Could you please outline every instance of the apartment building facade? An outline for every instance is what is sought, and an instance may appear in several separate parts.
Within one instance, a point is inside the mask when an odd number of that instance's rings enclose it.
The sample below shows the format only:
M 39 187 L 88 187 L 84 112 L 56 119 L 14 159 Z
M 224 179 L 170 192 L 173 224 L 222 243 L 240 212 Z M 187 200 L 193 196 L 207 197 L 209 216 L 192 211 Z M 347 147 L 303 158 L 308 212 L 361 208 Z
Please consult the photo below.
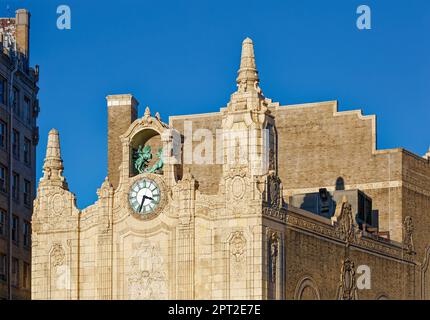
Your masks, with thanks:
M 30 15 L 26 9 L 18 9 L 15 17 L 0 18 L 0 299 L 30 299 L 31 267 L 31 221 L 33 202 L 35 195 L 35 171 L 36 149 L 38 141 L 38 129 L 36 122 L 39 111 L 38 95 L 38 67 L 31 68 L 29 63 Z

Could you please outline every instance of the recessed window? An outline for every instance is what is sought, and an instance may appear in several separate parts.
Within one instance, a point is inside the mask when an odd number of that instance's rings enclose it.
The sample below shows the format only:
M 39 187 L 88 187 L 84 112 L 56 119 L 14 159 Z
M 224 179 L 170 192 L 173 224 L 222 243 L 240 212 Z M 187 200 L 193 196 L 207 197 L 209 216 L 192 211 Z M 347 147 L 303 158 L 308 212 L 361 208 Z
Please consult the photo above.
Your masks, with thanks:
M 13 172 L 12 187 L 12 196 L 15 201 L 19 201 L 20 185 L 20 177 L 18 173 Z
M 20 154 L 20 133 L 16 130 L 14 128 L 12 136 L 12 152 L 14 157 L 19 160 Z
M 24 180 L 24 204 L 29 205 L 30 205 L 31 199 L 31 182 L 27 180 Z
M 6 90 L 7 90 L 6 80 L 0 77 L 0 103 L 6 105 L 6 98 L 7 94 Z
M 31 101 L 28 97 L 24 97 L 24 107 L 23 105 L 24 113 L 24 119 L 27 124 L 31 124 L 31 117 L 32 113 L 31 108 Z
M 6 214 L 7 214 L 5 210 L 1 209 L 0 210 L 0 236 L 5 236 L 6 234 Z
M 30 264 L 25 262 L 24 261 L 23 268 L 23 287 L 27 289 L 31 288 L 30 287 L 30 274 L 31 276 Z
M 28 248 L 31 244 L 31 226 L 29 222 L 25 221 L 23 225 L 23 245 Z
M 5 121 L 0 120 L 0 147 L 5 148 L 7 147 L 7 125 Z
M 6 274 L 7 266 L 7 256 L 5 254 L 1 253 L 0 254 L 0 280 L 6 281 L 7 279 L 7 272 Z
M 19 226 L 19 219 L 18 217 L 14 215 L 12 219 L 12 241 L 15 241 L 13 242 L 18 243 L 19 238 L 18 234 Z
M 20 286 L 19 285 L 19 260 L 15 258 L 13 258 L 12 261 L 12 285 L 16 287 Z
M 14 87 L 13 89 L 12 104 L 14 113 L 18 116 L 22 115 L 21 114 L 20 102 L 19 93 L 18 89 Z
M 7 171 L 8 171 L 6 167 L 0 164 L 0 191 L 5 192 L 7 192 Z
M 25 138 L 24 141 L 24 146 L 23 150 L 24 154 L 24 163 L 26 164 L 30 164 L 31 162 L 31 141 L 29 139 Z

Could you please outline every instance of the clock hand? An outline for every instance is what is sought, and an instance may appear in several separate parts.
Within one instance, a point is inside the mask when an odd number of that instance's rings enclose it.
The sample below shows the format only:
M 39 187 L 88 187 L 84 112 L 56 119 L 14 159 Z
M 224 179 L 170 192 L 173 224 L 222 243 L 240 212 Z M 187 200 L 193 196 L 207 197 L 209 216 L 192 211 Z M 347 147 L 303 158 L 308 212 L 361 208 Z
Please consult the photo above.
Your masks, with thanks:
M 143 204 L 145 200 L 145 199 L 143 196 L 142 199 L 138 212 L 142 212 L 141 211 L 143 207 Z
M 140 207 L 139 206 L 139 211 L 140 213 L 143 207 L 143 203 L 145 202 L 145 199 L 154 200 L 153 198 L 145 195 L 143 195 Z

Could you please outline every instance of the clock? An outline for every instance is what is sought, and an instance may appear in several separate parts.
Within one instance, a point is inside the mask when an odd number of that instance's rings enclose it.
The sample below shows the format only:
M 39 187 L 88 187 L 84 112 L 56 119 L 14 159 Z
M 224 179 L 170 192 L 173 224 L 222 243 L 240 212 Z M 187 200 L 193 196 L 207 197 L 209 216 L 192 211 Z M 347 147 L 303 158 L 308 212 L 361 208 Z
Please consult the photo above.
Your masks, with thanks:
M 143 178 L 135 182 L 132 186 L 129 193 L 129 202 L 132 209 L 135 213 L 142 215 L 147 215 L 153 213 L 159 204 L 161 195 L 159 186 L 156 182 L 152 180 L 147 178 Z

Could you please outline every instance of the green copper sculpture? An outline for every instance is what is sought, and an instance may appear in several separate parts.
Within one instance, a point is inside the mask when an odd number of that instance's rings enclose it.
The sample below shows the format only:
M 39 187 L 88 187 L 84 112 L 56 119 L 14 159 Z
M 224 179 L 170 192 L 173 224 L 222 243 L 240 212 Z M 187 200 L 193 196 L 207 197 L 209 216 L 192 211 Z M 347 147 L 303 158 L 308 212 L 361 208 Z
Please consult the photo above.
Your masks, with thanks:
M 150 168 L 145 170 L 145 172 L 152 173 L 156 172 L 162 169 L 164 164 L 162 157 L 163 149 L 161 148 L 159 148 L 158 153 L 157 151 L 156 155 L 159 160 Z
M 162 169 L 164 164 L 162 157 L 162 148 L 159 149 L 156 155 L 159 160 L 150 168 L 147 167 L 149 163 L 152 158 L 151 147 L 149 146 L 142 147 L 142 145 L 139 145 L 137 150 L 135 151 L 133 156 L 134 162 L 134 167 L 136 171 L 140 174 L 145 172 L 150 173 L 154 173 Z

